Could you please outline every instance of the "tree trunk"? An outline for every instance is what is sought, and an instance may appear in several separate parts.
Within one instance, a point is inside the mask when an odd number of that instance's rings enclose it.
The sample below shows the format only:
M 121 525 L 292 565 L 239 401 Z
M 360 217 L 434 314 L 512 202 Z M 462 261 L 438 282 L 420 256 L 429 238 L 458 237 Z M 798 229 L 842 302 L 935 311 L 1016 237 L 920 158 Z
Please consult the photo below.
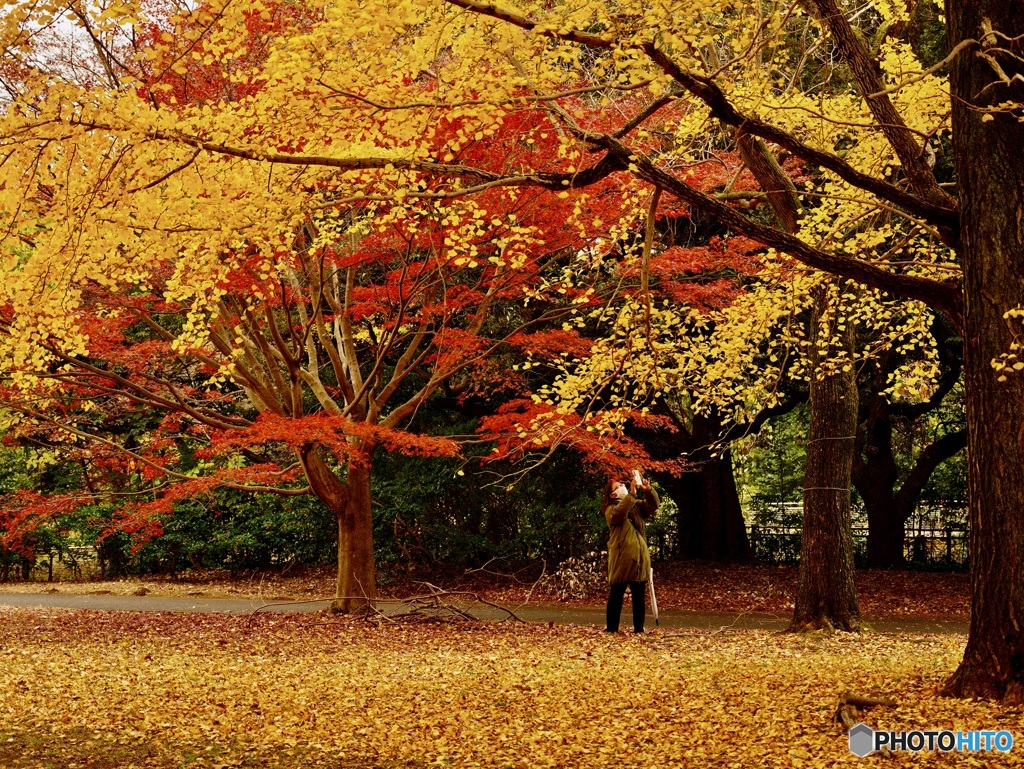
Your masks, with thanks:
M 372 448 L 365 447 L 364 464 L 349 464 L 345 482 L 340 481 L 318 455 L 315 448 L 303 449 L 298 453 L 312 491 L 334 514 L 338 527 L 337 572 L 335 599 L 332 604 L 332 610 L 341 613 L 357 613 L 375 605 L 376 591 L 370 482 L 371 474 Z
M 701 558 L 731 561 L 749 561 L 752 555 L 734 476 L 731 452 L 727 448 L 720 457 L 710 461 L 701 468 L 701 475 L 707 500 L 704 523 L 704 546 Z
M 896 358 L 883 363 L 870 380 L 871 385 L 861 395 L 862 405 L 866 402 L 867 408 L 862 410 L 863 423 L 859 429 L 854 455 L 852 480 L 863 501 L 868 520 L 867 565 L 873 568 L 902 568 L 905 564 L 905 525 L 914 512 L 921 494 L 935 470 L 939 465 L 962 450 L 966 444 L 966 432 L 960 431 L 946 434 L 926 446 L 918 455 L 914 465 L 897 490 L 899 470 L 893 451 L 893 416 L 902 416 L 908 426 L 917 418 L 939 407 L 958 378 L 963 365 L 959 358 L 951 359 L 947 339 L 937 337 L 940 357 L 948 366 L 941 378 L 939 388 L 929 401 L 917 404 L 891 404 L 882 392 L 890 374 L 896 370 Z
M 858 409 L 858 396 L 853 365 L 837 366 L 821 371 L 824 359 L 834 363 L 844 352 L 848 361 L 854 345 L 853 327 L 829 303 L 823 286 L 817 293 L 812 311 L 809 354 L 811 375 L 809 405 L 810 418 L 804 487 L 804 511 L 797 595 L 791 631 L 815 628 L 857 630 L 861 621 L 855 592 L 850 507 L 851 474 Z
M 676 476 L 656 472 L 655 477 L 658 483 L 676 504 L 676 527 L 674 546 L 671 553 L 674 559 L 693 559 L 701 557 L 703 527 L 696 522 L 701 521 L 706 504 L 703 494 L 703 484 L 699 472 L 687 472 Z
M 867 565 L 873 568 L 900 568 L 905 565 L 904 550 L 904 524 L 909 511 L 895 509 L 895 488 L 899 474 L 892 448 L 892 425 L 886 397 L 876 392 L 871 395 L 871 404 L 863 430 L 858 432 L 853 459 L 852 480 L 863 500 L 868 520 Z
M 899 509 L 890 495 L 880 494 L 869 499 L 861 493 L 868 521 L 866 563 L 869 568 L 902 569 L 906 565 L 905 554 L 905 523 L 911 512 Z
M 933 472 L 940 464 L 963 449 L 966 443 L 966 432 L 958 431 L 938 438 L 923 450 L 899 489 L 895 489 L 896 477 L 887 471 L 884 461 L 875 465 L 870 458 L 859 466 L 855 456 L 854 482 L 864 502 L 868 519 L 867 566 L 878 568 L 899 568 L 905 565 L 905 525 L 914 512 L 921 494 Z M 891 454 L 891 443 L 887 449 L 878 449 Z
M 721 457 L 703 461 L 696 472 L 684 473 L 681 477 L 659 476 L 659 482 L 678 505 L 675 555 L 679 557 L 729 562 L 748 561 L 752 556 L 733 471 L 731 452 L 726 450 Z
M 984 109 L 1008 102 L 1024 103 L 1024 85 L 1019 80 L 1002 83 L 990 61 L 969 50 L 956 58 L 951 69 L 953 143 L 961 205 L 961 242 L 958 250 L 964 268 L 965 320 L 965 358 L 972 611 L 969 638 L 962 663 L 946 685 L 945 692 L 955 696 L 1001 699 L 1008 704 L 1024 703 L 1024 423 L 1024 373 L 1007 369 L 1003 383 L 990 364 L 1006 353 L 1021 353 L 1011 346 L 1019 341 L 1021 319 L 1004 315 L 1024 303 L 1024 168 L 1020 151 L 1024 144 L 1024 125 L 1013 114 L 995 114 L 993 120 L 983 121 Z M 1016 0 L 947 0 L 950 46 L 970 37 L 1024 56 L 1024 6 Z M 1012 56 L 993 51 L 990 56 L 999 64 L 1008 79 L 1024 75 L 1024 65 Z M 988 24 L 1002 36 L 986 36 Z
M 349 491 L 348 499 L 343 514 L 338 517 L 338 569 L 335 601 L 331 609 L 339 612 L 355 613 L 375 604 L 376 592 L 370 481 L 371 469 L 368 465 L 349 465 L 346 484 Z
M 655 431 L 637 431 L 635 437 L 654 459 L 674 459 L 684 455 L 696 464 L 695 470 L 676 476 L 665 473 L 654 474 L 658 482 L 678 506 L 676 540 L 673 555 L 677 557 L 729 562 L 750 560 L 752 556 L 734 476 L 731 454 L 727 449 L 720 457 L 709 457 L 706 447 L 719 439 L 724 431 L 721 421 L 714 416 L 694 415 L 692 430 L 679 422 L 677 432 Z

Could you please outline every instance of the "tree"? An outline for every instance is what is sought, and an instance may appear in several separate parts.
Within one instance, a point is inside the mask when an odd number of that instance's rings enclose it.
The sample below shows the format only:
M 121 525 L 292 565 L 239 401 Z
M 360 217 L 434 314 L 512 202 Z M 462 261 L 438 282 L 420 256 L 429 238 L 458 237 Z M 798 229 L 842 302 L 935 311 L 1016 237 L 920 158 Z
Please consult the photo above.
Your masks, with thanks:
M 583 306 L 575 314 L 579 337 L 553 355 L 534 354 L 527 364 L 536 392 L 510 422 L 507 411 L 482 421 L 482 432 L 498 441 L 496 457 L 518 456 L 534 468 L 560 446 L 572 447 L 591 465 L 610 472 L 627 472 L 635 466 L 647 467 L 677 505 L 675 557 L 745 560 L 751 556 L 728 447 L 735 437 L 755 430 L 780 409 L 768 407 L 745 423 L 733 424 L 726 408 L 695 404 L 696 395 L 679 362 L 704 342 L 697 325 L 706 324 L 744 291 L 744 284 L 761 265 L 748 251 L 751 244 L 744 238 L 724 239 L 668 205 L 661 207 L 654 199 L 636 229 L 646 228 L 651 241 L 633 237 L 620 244 L 619 261 L 603 282 L 610 299 L 600 309 Z M 716 195 L 733 197 L 756 206 L 755 180 L 740 164 L 739 153 L 731 152 L 690 168 L 691 182 Z M 736 397 L 722 401 L 735 408 Z M 586 266 L 580 265 L 576 274 L 586 275 Z
M 918 299 L 945 313 L 965 335 L 971 525 L 972 627 L 963 663 L 946 687 L 948 692 L 962 696 L 980 695 L 1017 702 L 1024 698 L 1024 633 L 1020 619 L 1024 609 L 1022 570 L 1024 566 L 1024 490 L 1015 480 L 1024 476 L 1024 460 L 1014 428 L 1024 421 L 1024 380 L 1012 370 L 998 377 L 991 371 L 1016 367 L 1020 344 L 1016 325 L 1021 314 L 1020 233 L 1006 218 L 1020 209 L 1022 164 L 1012 149 L 1024 136 L 1024 127 L 1016 116 L 1023 100 L 1019 41 L 1024 30 L 1024 11 L 1008 0 L 948 1 L 953 146 L 960 204 L 938 185 L 923 147 L 890 97 L 931 74 L 906 76 L 887 88 L 877 60 L 835 0 L 809 0 L 808 5 L 849 67 L 851 80 L 900 165 L 910 192 L 857 170 L 832 152 L 807 145 L 791 133 L 740 109 L 714 78 L 682 64 L 686 41 L 669 51 L 645 31 L 622 30 L 609 23 L 600 32 L 585 32 L 466 0 L 453 0 L 460 6 L 551 37 L 603 50 L 615 45 L 643 53 L 679 86 L 703 101 L 716 119 L 777 144 L 930 225 L 963 261 L 963 289 L 952 282 L 887 270 L 867 261 L 831 253 L 744 217 L 630 150 L 615 136 L 586 138 L 651 183 L 669 191 L 738 232 L 754 237 L 806 264 L 902 296 Z
M 902 427 L 910 433 L 916 421 L 940 408 L 960 379 L 962 367 L 962 340 L 952 335 L 948 326 L 938 317 L 932 328 L 940 368 L 939 385 L 927 399 L 895 398 L 888 383 L 902 357 L 891 348 L 864 369 L 866 373 L 861 384 L 861 410 L 854 454 L 852 481 L 863 501 L 868 522 L 867 563 L 868 567 L 900 567 L 904 565 L 905 523 L 910 519 L 930 478 L 940 464 L 962 450 L 966 443 L 966 431 L 958 424 L 931 437 L 919 453 L 909 458 L 909 466 L 902 472 L 893 441 L 894 427 Z
M 838 307 L 842 286 L 830 281 L 816 288 L 809 325 L 809 423 L 804 484 L 804 510 L 799 573 L 793 620 L 790 629 L 822 628 L 859 629 L 860 611 L 855 594 L 850 500 L 852 463 L 857 412 L 856 376 L 853 370 L 854 330 Z M 837 368 L 823 371 L 823 360 L 841 360 Z
M 956 696 L 981 696 L 1019 703 L 1024 701 L 1024 491 L 1019 479 L 1024 476 L 1024 450 L 1019 439 L 1019 426 L 1024 423 L 1024 380 L 1018 372 L 1024 367 L 1017 358 L 1021 348 L 1020 330 L 1024 235 L 1015 223 L 1024 203 L 1024 168 L 1019 151 L 1024 132 L 1019 112 L 1024 101 L 1021 54 L 1024 49 L 1024 9 L 1017 3 L 994 0 L 949 3 L 947 9 L 950 49 L 962 52 L 951 61 L 951 101 L 954 152 L 960 197 L 960 237 L 957 247 L 963 263 L 965 364 L 972 603 L 971 628 L 963 661 L 945 689 Z
M 843 282 L 829 281 L 812 288 L 807 347 L 809 427 L 803 489 L 803 519 L 797 588 L 791 632 L 817 628 L 859 630 L 860 614 L 855 592 L 851 519 L 851 477 L 857 407 L 856 377 L 853 367 L 855 333 L 852 320 L 845 311 L 843 299 L 857 297 L 844 291 Z M 799 231 L 800 209 L 794 186 L 759 140 L 748 137 L 739 143 L 744 156 L 766 194 L 779 226 L 790 234 Z
M 441 454 L 455 451 L 452 441 L 428 439 L 405 431 L 417 408 L 451 377 L 472 374 L 474 365 L 497 343 L 561 313 L 538 308 L 526 314 L 510 310 L 507 303 L 522 295 L 522 282 L 536 283 L 545 257 L 523 251 L 508 222 L 488 226 L 461 244 L 473 257 L 443 252 L 423 215 L 411 227 L 382 215 L 372 219 L 380 231 L 349 240 L 348 249 L 318 232 L 332 223 L 314 219 L 285 260 L 278 251 L 273 268 L 257 250 L 248 247 L 220 281 L 203 343 L 180 351 L 173 329 L 189 327 L 197 306 L 189 301 L 166 303 L 173 264 L 149 278 L 151 290 L 126 297 L 93 287 L 77 310 L 89 334 L 88 348 L 70 356 L 54 344 L 46 347 L 56 362 L 34 375 L 39 384 L 33 391 L 11 388 L 6 392 L 9 407 L 30 420 L 22 429 L 71 436 L 71 444 L 100 442 L 130 465 L 145 466 L 144 481 L 165 477 L 178 482 L 169 490 L 152 489 L 158 498 L 146 505 L 130 505 L 123 528 L 137 534 L 175 501 L 217 486 L 278 494 L 314 493 L 336 516 L 339 540 L 337 608 L 350 611 L 375 596 L 369 473 L 377 446 L 407 454 Z M 129 413 L 140 405 L 170 413 L 142 446 L 132 447 L 117 431 L 112 412 Z M 560 216 L 560 202 L 516 196 L 519 229 L 529 232 L 535 210 Z M 475 229 L 494 212 L 477 208 L 467 217 L 449 205 L 436 215 Z M 179 467 L 182 452 L 195 454 L 206 466 Z M 540 244 L 560 251 L 552 224 Z M 230 456 L 238 451 L 250 459 L 247 467 L 233 467 Z M 39 395 L 53 399 L 44 412 L 30 403 Z M 309 487 L 289 485 L 299 468 Z M 506 260 L 479 270 L 476 259 Z M 292 450 L 299 464 L 290 464 L 279 447 Z M 508 266 L 514 260 L 533 261 L 533 268 Z M 266 281 L 270 270 L 277 272 L 277 285 Z M 218 378 L 228 379 L 233 387 L 217 387 Z M 504 250 L 491 251 L 496 240 L 504 240 Z
M 349 196 L 317 173 L 277 176 L 254 190 L 251 178 L 191 149 L 168 161 L 172 172 L 147 169 L 146 138 L 136 142 L 115 132 L 90 132 L 72 150 L 29 143 L 20 147 L 57 174 L 45 187 L 23 189 L 3 211 L 12 223 L 5 297 L 5 349 L 12 373 L 3 393 L 6 404 L 25 419 L 20 429 L 87 456 L 97 444 L 118 457 L 126 474 L 139 480 L 122 509 L 118 528 L 145 537 L 160 532 L 154 516 L 169 514 L 175 502 L 216 487 L 284 495 L 315 494 L 336 517 L 339 543 L 335 609 L 353 611 L 376 598 L 369 477 L 376 448 L 421 455 L 451 454 L 456 444 L 415 434 L 409 426 L 420 406 L 454 377 L 474 376 L 479 362 L 512 337 L 523 339 L 568 311 L 562 306 L 588 296 L 582 287 L 562 287 L 558 265 L 570 248 L 587 249 L 605 230 L 579 234 L 578 219 L 603 215 L 613 227 L 619 198 L 604 179 L 582 199 L 560 191 L 562 175 L 554 174 L 540 189 L 509 190 L 487 184 L 471 199 L 420 183 L 400 198 L 381 197 L 367 179 Z M 189 59 L 200 65 L 177 68 L 175 38 L 154 61 L 143 57 L 135 71 L 125 68 L 116 45 L 100 47 L 114 94 L 129 77 L 144 78 L 124 100 L 148 99 L 153 110 L 183 119 L 224 101 L 238 108 L 261 93 L 267 58 L 236 39 L 237 61 L 212 66 L 208 50 L 216 38 L 199 37 Z M 504 168 L 555 154 L 550 118 L 528 99 L 524 110 L 506 117 L 505 153 L 470 143 L 459 150 L 468 162 Z M 167 414 L 143 437 L 117 429 L 121 421 L 144 408 Z M 77 198 L 127 188 L 133 203 L 111 213 Z M 456 115 L 435 127 L 435 147 L 452 148 L 467 128 Z M 308 17 L 285 14 L 278 27 L 259 27 L 262 38 L 309 29 Z M 88 246 L 67 247 L 64 216 L 89 229 Z M 81 504 L 96 492 L 45 500 L 49 510 Z M 63 269 L 76 252 L 94 260 L 75 275 Z M 60 272 L 53 285 L 32 286 L 35 269 Z M 98 169 L 104 174 L 87 191 L 75 176 Z M 242 17 L 246 40 L 253 41 L 256 14 Z M 34 345 L 32 328 L 57 322 Z M 25 520 L 43 514 L 37 505 L 21 507 Z M 248 70 L 243 89 L 235 85 L 234 72 Z M 190 208 L 198 218 L 186 224 L 177 216 Z M 195 22 L 181 27 L 184 37 L 196 32 Z
M 661 488 L 676 502 L 676 547 L 672 555 L 678 558 L 695 558 L 724 561 L 746 561 L 752 557 L 734 474 L 730 448 L 719 450 L 720 445 L 728 445 L 727 428 L 717 414 L 691 414 L 684 420 L 669 412 L 674 430 L 648 429 L 636 436 L 653 459 L 665 460 L 681 456 L 686 457 L 689 467 L 677 473 L 661 472 L 654 475 Z

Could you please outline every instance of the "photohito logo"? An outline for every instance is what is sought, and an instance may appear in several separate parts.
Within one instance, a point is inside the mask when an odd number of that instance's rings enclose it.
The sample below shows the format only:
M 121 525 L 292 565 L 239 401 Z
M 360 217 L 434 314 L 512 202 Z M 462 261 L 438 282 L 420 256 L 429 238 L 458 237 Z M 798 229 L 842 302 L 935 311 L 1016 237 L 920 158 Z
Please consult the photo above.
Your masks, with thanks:
M 1012 749 L 1014 742 L 1013 735 L 1008 731 L 962 731 L 940 730 L 889 731 L 875 730 L 863 722 L 852 727 L 848 733 L 850 751 L 859 757 L 864 757 L 873 752 L 887 748 L 892 751 L 902 751 L 919 752 L 925 750 L 937 750 L 945 752 L 958 751 L 999 751 L 1005 753 Z

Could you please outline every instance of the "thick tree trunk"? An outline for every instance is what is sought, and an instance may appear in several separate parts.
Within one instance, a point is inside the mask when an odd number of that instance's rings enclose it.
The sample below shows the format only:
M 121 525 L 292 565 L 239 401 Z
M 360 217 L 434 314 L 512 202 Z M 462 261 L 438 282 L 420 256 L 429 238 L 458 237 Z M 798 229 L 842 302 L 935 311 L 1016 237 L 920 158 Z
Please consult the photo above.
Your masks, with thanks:
M 708 503 L 705 512 L 702 558 L 732 561 L 749 561 L 752 556 L 734 475 L 731 452 L 728 448 L 721 456 L 705 464 L 700 471 Z
M 334 514 L 338 528 L 337 573 L 335 598 L 331 609 L 341 613 L 358 613 L 376 604 L 376 590 L 370 484 L 372 448 L 366 452 L 365 464 L 349 464 L 345 482 L 340 481 L 318 455 L 315 449 L 300 450 L 300 459 L 312 491 Z
M 655 431 L 639 431 L 634 435 L 654 459 L 675 459 L 683 455 L 696 463 L 694 470 L 677 476 L 661 473 L 654 475 L 659 484 L 676 503 L 678 508 L 676 541 L 673 556 L 679 558 L 697 558 L 725 562 L 750 560 L 752 556 L 734 476 L 731 454 L 727 449 L 720 457 L 708 457 L 706 447 L 720 439 L 724 428 L 718 418 L 696 415 L 690 430 L 680 423 L 677 432 Z
M 678 504 L 676 554 L 677 557 L 732 562 L 750 560 L 752 556 L 733 471 L 731 452 L 727 451 L 720 457 L 702 462 L 697 471 L 683 474 L 679 477 L 659 476 L 659 483 Z
M 867 554 L 868 566 L 875 568 L 886 567 L 902 567 L 904 563 L 904 533 L 905 511 L 895 509 L 895 486 L 898 480 L 898 469 L 892 449 L 892 425 L 885 396 L 874 392 L 863 430 L 858 431 L 853 460 L 852 481 L 863 499 L 868 521 Z
M 370 478 L 370 465 L 349 465 L 346 482 L 349 492 L 348 499 L 343 514 L 338 517 L 338 569 L 335 600 L 332 608 L 338 612 L 353 613 L 375 604 L 376 594 Z
M 850 505 L 851 474 L 858 409 L 858 394 L 852 364 L 845 370 L 838 366 L 821 371 L 822 360 L 835 361 L 841 352 L 850 355 L 854 344 L 852 324 L 846 323 L 844 329 L 837 329 L 844 321 L 827 303 L 826 292 L 822 290 L 816 296 L 811 318 L 810 351 L 811 375 L 809 404 L 810 418 L 804 486 L 804 511 L 797 594 L 791 631 L 815 628 L 857 630 L 860 624 L 860 614 L 855 592 Z
M 872 498 L 864 497 L 862 492 L 868 523 L 866 555 L 866 565 L 870 568 L 901 569 L 906 566 L 905 551 L 905 523 L 912 511 L 904 510 L 897 507 L 891 495 L 880 494 Z
M 957 57 L 951 68 L 953 141 L 962 215 L 960 254 L 964 270 L 965 315 L 965 357 L 972 606 L 971 626 L 963 661 L 944 689 L 954 696 L 996 698 L 1012 704 L 1024 702 L 1024 426 L 1024 372 L 1006 370 L 1004 383 L 990 363 L 1012 350 L 1021 321 L 1004 315 L 1024 303 L 1024 125 L 1012 114 L 995 114 L 993 120 L 983 121 L 984 109 L 1008 102 L 1024 103 L 1024 84 L 1019 80 L 1002 82 L 991 61 L 968 50 Z M 950 46 L 970 37 L 1010 51 L 1017 57 L 1024 55 L 1024 5 L 1016 0 L 947 0 Z M 1008 79 L 1024 76 L 1024 64 L 1013 56 L 994 51 L 990 54 Z M 989 28 L 1000 33 L 998 38 L 988 32 Z

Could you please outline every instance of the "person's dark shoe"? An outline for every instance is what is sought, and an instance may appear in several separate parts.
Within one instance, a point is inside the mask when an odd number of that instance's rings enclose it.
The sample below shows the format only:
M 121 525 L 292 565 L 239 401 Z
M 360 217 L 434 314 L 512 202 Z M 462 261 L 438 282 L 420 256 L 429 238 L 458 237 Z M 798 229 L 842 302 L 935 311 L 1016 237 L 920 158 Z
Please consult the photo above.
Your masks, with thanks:
M 617 629 L 605 628 L 604 632 L 607 633 L 617 633 L 618 631 Z

